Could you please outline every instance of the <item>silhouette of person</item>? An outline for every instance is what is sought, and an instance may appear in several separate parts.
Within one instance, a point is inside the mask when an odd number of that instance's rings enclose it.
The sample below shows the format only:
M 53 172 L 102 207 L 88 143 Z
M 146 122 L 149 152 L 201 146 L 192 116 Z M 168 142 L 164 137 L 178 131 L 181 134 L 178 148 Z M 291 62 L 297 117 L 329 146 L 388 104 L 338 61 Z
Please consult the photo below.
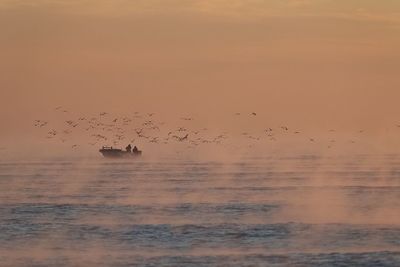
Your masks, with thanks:
M 130 153 L 132 148 L 130 144 L 126 147 L 126 151 Z
M 132 151 L 133 152 L 135 153 L 138 152 L 138 149 L 135 145 Z

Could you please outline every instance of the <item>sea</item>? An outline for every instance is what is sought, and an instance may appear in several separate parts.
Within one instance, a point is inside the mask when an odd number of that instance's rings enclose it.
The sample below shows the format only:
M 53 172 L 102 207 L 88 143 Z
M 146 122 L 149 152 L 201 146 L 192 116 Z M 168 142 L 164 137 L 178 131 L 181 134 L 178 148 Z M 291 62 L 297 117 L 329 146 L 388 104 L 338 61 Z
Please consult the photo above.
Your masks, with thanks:
M 175 156 L 150 159 L 146 157 L 122 160 L 97 157 L 17 160 L 5 159 L 0 160 L 0 266 L 114 266 L 118 267 L 133 266 L 296 266 L 347 266 L 358 267 L 400 266 L 400 155 L 394 154 L 369 155 L 365 154 L 335 156 L 306 154 L 260 157 L 245 156 L 233 159 L 193 159 Z

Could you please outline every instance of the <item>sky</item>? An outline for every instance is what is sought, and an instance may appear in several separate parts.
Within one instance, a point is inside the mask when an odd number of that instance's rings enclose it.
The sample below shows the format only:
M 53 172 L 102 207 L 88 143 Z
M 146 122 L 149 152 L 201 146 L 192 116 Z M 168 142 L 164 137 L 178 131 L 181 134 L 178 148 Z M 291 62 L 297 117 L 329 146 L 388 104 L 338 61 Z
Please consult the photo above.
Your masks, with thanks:
M 135 111 L 160 113 L 166 116 L 195 115 L 205 124 L 230 124 L 223 116 L 238 112 L 256 112 L 263 123 L 282 123 L 308 128 L 336 127 L 344 130 L 360 127 L 377 131 L 400 122 L 400 49 L 400 1 L 394 0 L 147 0 L 1 0 L 0 5 L 0 121 L 2 127 L 0 137 L 5 140 L 23 138 L 31 133 L 33 119 L 53 117 L 54 107 L 64 106 L 78 114 L 105 111 L 121 114 L 129 114 Z

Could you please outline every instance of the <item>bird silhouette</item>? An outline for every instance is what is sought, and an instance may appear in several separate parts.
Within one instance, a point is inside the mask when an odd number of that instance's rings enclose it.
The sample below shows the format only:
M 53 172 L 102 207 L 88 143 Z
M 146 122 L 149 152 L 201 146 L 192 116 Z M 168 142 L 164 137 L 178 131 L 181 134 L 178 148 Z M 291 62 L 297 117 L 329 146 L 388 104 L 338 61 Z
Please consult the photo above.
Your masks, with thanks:
M 188 134 L 186 134 L 186 135 L 182 137 L 175 135 L 173 137 L 180 142 L 184 141 L 188 139 Z

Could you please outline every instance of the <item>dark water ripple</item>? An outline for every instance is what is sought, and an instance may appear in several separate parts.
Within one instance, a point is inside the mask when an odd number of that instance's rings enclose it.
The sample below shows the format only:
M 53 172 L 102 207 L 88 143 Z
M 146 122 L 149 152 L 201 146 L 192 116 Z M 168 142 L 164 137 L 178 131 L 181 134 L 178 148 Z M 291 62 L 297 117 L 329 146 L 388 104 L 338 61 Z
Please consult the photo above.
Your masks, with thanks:
M 170 159 L 151 161 L 62 160 L 11 162 L 0 162 L 0 266 L 372 266 L 400 266 L 400 157 L 396 155 L 359 155 L 346 158 L 327 158 L 311 155 L 301 155 L 292 157 L 249 158 L 236 162 L 197 161 Z

